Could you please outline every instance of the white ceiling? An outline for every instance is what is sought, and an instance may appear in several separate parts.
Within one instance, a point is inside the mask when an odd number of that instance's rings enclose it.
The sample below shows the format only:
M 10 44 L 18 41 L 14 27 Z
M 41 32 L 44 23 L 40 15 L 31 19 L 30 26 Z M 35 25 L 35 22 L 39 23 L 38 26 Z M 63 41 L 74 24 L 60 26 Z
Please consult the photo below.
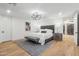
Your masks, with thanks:
M 79 4 L 77 3 L 68 3 L 70 4 L 66 3 L 17 3 L 16 6 L 10 5 L 12 4 L 4 3 L 0 3 L 0 14 L 2 15 L 6 15 L 7 17 L 7 15 L 15 17 L 24 18 L 30 14 L 30 12 L 33 12 L 31 11 L 37 9 L 45 13 L 46 15 L 51 16 L 56 15 L 60 12 L 64 13 L 63 14 L 63 15 L 67 15 L 72 13 L 77 10 L 79 10 Z M 6 13 L 7 8 L 8 10 L 9 8 L 12 12 L 9 14 Z

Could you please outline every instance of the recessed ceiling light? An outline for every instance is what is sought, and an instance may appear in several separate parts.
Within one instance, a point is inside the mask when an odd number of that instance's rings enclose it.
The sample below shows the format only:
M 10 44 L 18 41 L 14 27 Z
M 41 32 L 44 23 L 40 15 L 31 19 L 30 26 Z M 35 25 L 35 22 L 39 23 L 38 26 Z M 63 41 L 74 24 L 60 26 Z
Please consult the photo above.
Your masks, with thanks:
M 58 15 L 61 16 L 62 16 L 62 12 L 59 12 Z
M 5 11 L 9 14 L 11 13 L 11 10 L 10 11 L 9 9 Z

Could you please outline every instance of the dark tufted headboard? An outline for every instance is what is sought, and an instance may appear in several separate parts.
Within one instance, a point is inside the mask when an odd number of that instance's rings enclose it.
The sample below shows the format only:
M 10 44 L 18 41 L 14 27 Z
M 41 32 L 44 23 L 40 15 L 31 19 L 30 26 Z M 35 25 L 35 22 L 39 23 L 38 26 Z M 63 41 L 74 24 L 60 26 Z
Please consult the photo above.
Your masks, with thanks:
M 49 29 L 53 30 L 53 34 L 55 31 L 55 26 L 53 25 L 44 25 L 46 26 L 41 26 L 41 29 Z

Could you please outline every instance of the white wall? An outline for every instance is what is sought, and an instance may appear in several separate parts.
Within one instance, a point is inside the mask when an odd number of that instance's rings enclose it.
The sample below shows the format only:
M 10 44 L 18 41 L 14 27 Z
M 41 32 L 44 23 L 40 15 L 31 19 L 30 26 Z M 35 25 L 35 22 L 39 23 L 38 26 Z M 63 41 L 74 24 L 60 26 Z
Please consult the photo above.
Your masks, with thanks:
M 54 20 L 55 28 L 55 33 L 63 33 L 63 19 L 61 18 L 57 18 Z
M 11 25 L 10 18 L 3 16 L 0 15 L 0 42 L 7 41 L 11 39 L 11 26 L 10 23 Z M 3 32 L 4 30 L 4 34 Z
M 0 42 L 4 41 L 13 40 L 19 39 L 23 39 L 25 34 L 25 20 L 23 19 L 16 18 L 4 16 L 0 16 L 0 38 Z M 2 31 L 6 32 L 4 34 L 2 33 L 1 32 Z
M 10 39 L 12 39 L 12 40 L 23 39 L 25 36 L 26 33 L 25 33 L 26 31 L 25 31 L 25 22 L 28 21 L 28 20 L 25 20 L 25 19 L 19 19 L 19 18 L 7 17 L 7 16 L 2 16 L 2 17 L 0 17 L 0 19 L 5 19 L 6 21 L 4 23 L 7 24 L 7 26 L 9 26 L 9 28 L 5 29 L 5 32 L 6 30 L 9 30 L 9 32 L 6 33 L 9 33 L 9 34 L 7 34 L 7 36 L 9 40 L 9 37 L 10 37 Z M 62 19 L 57 18 L 57 20 L 56 19 L 42 19 L 37 21 L 36 20 L 34 21 L 34 20 L 29 20 L 29 22 L 31 22 L 31 25 L 32 25 L 32 29 L 34 29 L 34 28 L 39 28 L 39 26 L 41 26 L 41 25 L 55 25 L 57 22 L 62 23 Z M 63 29 L 62 29 L 62 24 L 58 27 L 58 32 L 62 33 Z M 56 30 L 56 27 L 55 27 L 55 30 Z M 3 24 L 0 24 L 3 25 Z M 6 37 L 5 38 L 6 39 Z M 9 22 L 9 23 L 8 23 Z M 10 26 L 9 25 L 10 25 Z M 4 26 L 5 27 L 5 26 Z M 10 35 L 9 35 L 10 34 Z
M 14 40 L 19 39 L 23 39 L 25 34 L 25 20 L 23 19 L 12 18 L 12 39 Z
M 55 17 L 57 18 L 47 19 L 35 20 L 25 20 L 31 23 L 31 27 L 33 28 L 30 28 L 36 30 L 34 29 L 38 28 L 43 25 L 55 25 L 55 32 L 58 33 L 56 32 L 61 33 L 63 33 L 63 19 L 61 18 L 59 18 Z

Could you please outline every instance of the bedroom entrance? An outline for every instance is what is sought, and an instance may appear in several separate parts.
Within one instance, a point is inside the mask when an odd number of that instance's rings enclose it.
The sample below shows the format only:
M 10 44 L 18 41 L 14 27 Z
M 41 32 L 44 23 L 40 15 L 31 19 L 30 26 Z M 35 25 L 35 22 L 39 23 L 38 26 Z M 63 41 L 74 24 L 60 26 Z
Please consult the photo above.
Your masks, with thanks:
M 67 24 L 67 35 L 74 35 L 74 24 Z
M 72 22 L 66 22 L 65 24 L 64 22 L 63 29 L 63 34 L 66 35 L 72 35 L 73 37 L 74 33 L 74 23 Z
M 66 20 L 65 22 L 64 20 L 63 31 L 64 36 L 66 36 L 70 38 L 73 38 L 68 40 L 74 41 L 74 21 L 72 20 Z

